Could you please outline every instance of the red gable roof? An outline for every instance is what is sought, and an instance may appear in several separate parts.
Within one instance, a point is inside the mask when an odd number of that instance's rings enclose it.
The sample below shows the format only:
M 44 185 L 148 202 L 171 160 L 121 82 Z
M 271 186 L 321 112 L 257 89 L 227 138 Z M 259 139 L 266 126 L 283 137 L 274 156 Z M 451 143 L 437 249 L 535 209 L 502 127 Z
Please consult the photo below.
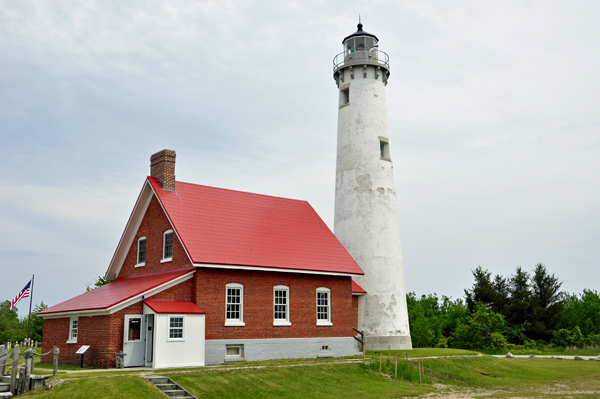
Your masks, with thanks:
M 133 298 L 185 275 L 195 270 L 194 266 L 190 266 L 180 268 L 134 276 L 124 277 L 68 300 L 37 313 L 42 316 L 60 313 L 84 311 L 107 310 L 131 298 Z
M 353 280 L 352 281 L 352 293 L 355 294 L 366 294 L 366 290 L 365 290 L 361 287 Z
M 181 241 L 194 264 L 232 265 L 284 269 L 312 272 L 352 274 L 363 275 L 363 271 L 313 209 L 308 202 L 198 185 L 176 181 L 176 191 L 163 190 L 156 177 L 147 177 Z
M 191 301 L 181 300 L 157 300 L 147 299 L 143 302 L 157 314 L 205 314 L 205 311 L 200 308 L 195 304 Z

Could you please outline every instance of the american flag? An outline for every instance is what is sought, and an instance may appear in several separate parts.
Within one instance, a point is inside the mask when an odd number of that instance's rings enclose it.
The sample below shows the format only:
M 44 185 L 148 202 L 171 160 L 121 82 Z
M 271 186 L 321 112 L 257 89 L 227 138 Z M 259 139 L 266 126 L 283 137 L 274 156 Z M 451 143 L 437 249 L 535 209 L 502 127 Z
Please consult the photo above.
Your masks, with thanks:
M 10 303 L 10 309 L 11 311 L 22 298 L 26 298 L 30 296 L 30 293 L 31 281 L 26 284 L 26 285 L 16 296 Z

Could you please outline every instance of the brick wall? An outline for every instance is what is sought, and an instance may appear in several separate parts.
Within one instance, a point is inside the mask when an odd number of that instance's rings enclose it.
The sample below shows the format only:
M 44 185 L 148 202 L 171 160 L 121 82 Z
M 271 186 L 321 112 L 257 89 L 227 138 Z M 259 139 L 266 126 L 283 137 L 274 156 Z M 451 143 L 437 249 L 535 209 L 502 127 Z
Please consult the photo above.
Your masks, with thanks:
M 335 337 L 346 337 L 353 336 L 352 326 L 356 326 L 352 298 L 350 277 L 344 277 L 286 273 L 199 268 L 194 276 L 197 297 L 196 304 L 206 312 L 206 339 L 246 339 L 279 338 Z M 244 327 L 225 326 L 225 313 L 226 287 L 228 283 L 244 284 Z M 290 317 L 291 326 L 273 326 L 273 288 L 276 284 L 289 286 Z M 316 290 L 319 286 L 331 289 L 331 320 L 334 326 L 316 326 Z
M 151 201 L 141 223 L 137 233 L 125 259 L 124 263 L 119 273 L 119 277 L 131 276 L 192 265 L 183 247 L 176 234 L 173 235 L 173 252 L 172 261 L 163 263 L 160 263 L 163 255 L 163 233 L 167 230 L 173 229 L 156 197 L 154 196 Z M 146 247 L 145 266 L 136 268 L 138 238 L 146 236 Z
M 358 330 L 358 309 L 359 305 L 358 304 L 360 296 L 356 295 L 352 295 L 352 301 L 353 321 L 353 327 L 357 328 Z
M 116 353 L 122 350 L 125 314 L 142 314 L 142 303 L 139 302 L 111 315 L 97 316 L 78 316 L 78 334 L 77 343 L 67 344 L 69 329 L 70 318 L 44 319 L 44 330 L 42 348 L 42 354 L 50 351 L 55 345 L 59 347 L 59 365 L 80 365 L 80 355 L 75 353 L 82 345 L 90 345 L 84 356 L 84 366 L 91 366 L 99 368 L 108 368 L 116 366 Z M 53 355 L 49 354 L 41 358 L 43 363 L 53 363 Z
M 197 305 L 206 311 L 206 339 L 252 339 L 330 337 L 349 337 L 355 335 L 351 328 L 357 326 L 358 297 L 351 294 L 351 277 L 345 277 L 269 272 L 198 268 L 193 278 L 155 295 L 151 299 L 192 300 L 195 295 Z M 122 350 L 125 314 L 143 314 L 143 303 L 139 302 L 111 315 L 101 316 L 80 316 L 77 344 L 67 344 L 69 329 L 69 318 L 45 319 L 42 353 L 48 352 L 55 345 L 60 348 L 59 364 L 79 365 L 80 356 L 74 353 L 83 345 L 91 345 L 84 357 L 84 365 L 105 368 L 115 367 L 115 353 Z M 238 283 L 244 285 L 243 309 L 245 326 L 241 327 L 225 326 L 226 287 L 227 283 Z M 289 286 L 290 326 L 273 326 L 273 288 L 277 285 Z M 331 321 L 334 326 L 316 326 L 316 290 L 319 286 L 331 289 Z M 42 357 L 42 363 L 52 363 L 52 354 Z

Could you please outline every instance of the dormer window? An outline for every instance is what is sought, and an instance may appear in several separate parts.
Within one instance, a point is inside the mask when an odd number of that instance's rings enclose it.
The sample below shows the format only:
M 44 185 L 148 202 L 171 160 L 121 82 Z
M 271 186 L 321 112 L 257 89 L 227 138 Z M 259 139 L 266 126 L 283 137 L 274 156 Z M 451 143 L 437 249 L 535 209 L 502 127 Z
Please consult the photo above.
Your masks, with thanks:
M 173 230 L 168 230 L 164 232 L 163 239 L 163 258 L 160 262 L 165 262 L 172 261 L 173 251 Z
M 141 237 L 138 239 L 137 256 L 137 262 L 136 267 L 145 266 L 146 245 L 146 237 Z

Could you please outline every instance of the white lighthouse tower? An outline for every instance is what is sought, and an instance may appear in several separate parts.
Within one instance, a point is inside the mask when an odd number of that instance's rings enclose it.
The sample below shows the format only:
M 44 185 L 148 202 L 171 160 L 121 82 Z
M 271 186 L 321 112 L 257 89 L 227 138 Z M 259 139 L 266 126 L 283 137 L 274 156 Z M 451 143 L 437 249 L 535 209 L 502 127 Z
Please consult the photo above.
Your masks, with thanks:
M 343 39 L 343 52 L 334 57 L 334 75 L 339 91 L 336 187 L 334 233 L 365 272 L 364 276 L 355 278 L 356 282 L 368 292 L 359 299 L 359 329 L 364 332 L 367 348 L 372 350 L 397 349 L 411 349 L 404 276 L 393 170 L 385 88 L 390 75 L 389 56 L 378 48 L 378 37 L 363 30 L 360 22 L 357 31 Z

